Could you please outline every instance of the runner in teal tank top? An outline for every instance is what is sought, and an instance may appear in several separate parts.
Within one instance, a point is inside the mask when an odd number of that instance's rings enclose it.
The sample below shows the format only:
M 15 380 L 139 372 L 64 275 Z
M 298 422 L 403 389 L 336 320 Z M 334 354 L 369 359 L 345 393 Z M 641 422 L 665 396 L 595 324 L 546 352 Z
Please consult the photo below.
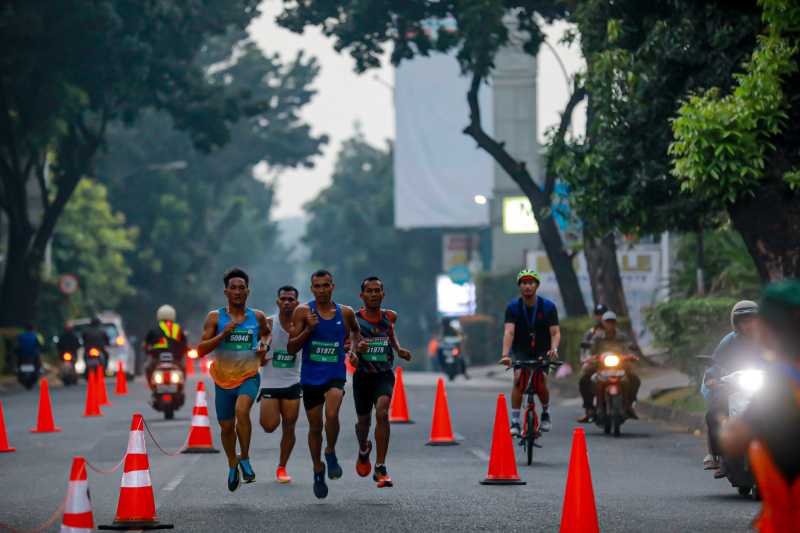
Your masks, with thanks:
M 359 326 L 352 308 L 334 303 L 332 297 L 334 286 L 332 275 L 328 271 L 320 270 L 311 275 L 311 291 L 315 295 L 312 302 L 298 306 L 293 313 L 291 333 L 287 348 L 290 354 L 296 354 L 302 350 L 301 384 L 303 388 L 303 401 L 309 422 L 309 448 L 314 465 L 314 494 L 320 499 L 326 497 L 328 490 L 325 480 L 326 467 L 321 458 L 323 419 L 323 410 L 326 414 L 324 423 L 328 440 L 325 453 L 329 479 L 338 479 L 343 474 L 334 451 L 339 431 L 339 411 L 344 393 L 346 375 L 344 357 L 350 357 L 352 363 L 358 362 L 354 354 L 345 354 L 344 347 L 345 339 L 349 337 L 353 346 L 357 346 L 360 340 Z

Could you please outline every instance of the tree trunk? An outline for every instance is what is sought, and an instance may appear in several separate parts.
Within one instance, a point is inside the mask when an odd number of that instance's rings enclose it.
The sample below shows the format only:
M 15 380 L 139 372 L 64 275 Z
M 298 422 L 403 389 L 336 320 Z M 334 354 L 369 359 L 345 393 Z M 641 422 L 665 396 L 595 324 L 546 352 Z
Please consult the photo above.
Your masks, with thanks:
M 37 262 L 31 255 L 30 248 L 34 233 L 27 226 L 14 216 L 9 216 L 7 259 L 2 284 L 0 288 L 0 299 L 3 303 L 0 307 L 0 327 L 18 327 L 35 320 L 40 283 L 41 256 Z
M 584 232 L 584 252 L 591 284 L 593 297 L 595 304 L 601 303 L 621 316 L 628 316 L 628 310 L 616 254 L 616 246 L 614 234 L 610 233 L 603 237 L 593 237 Z
M 704 232 L 702 226 L 697 230 L 696 269 L 696 292 L 698 297 L 704 297 L 706 293 L 705 288 L 705 260 L 704 237 Z
M 762 186 L 752 195 L 744 195 L 729 207 L 728 211 L 734 226 L 742 236 L 753 259 L 761 279 L 764 283 L 789 278 L 800 278 L 800 192 L 792 192 L 779 175 L 765 179 Z

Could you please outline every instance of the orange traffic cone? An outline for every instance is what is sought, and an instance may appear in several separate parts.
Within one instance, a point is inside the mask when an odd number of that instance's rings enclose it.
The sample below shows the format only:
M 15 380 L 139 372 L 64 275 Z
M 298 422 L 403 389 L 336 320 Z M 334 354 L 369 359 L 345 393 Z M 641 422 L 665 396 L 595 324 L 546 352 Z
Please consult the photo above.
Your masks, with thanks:
M 192 376 L 195 374 L 194 363 L 194 359 L 187 357 L 186 360 L 186 375 L 187 377 Z
M 74 457 L 72 464 L 68 486 L 68 490 L 63 513 L 61 533 L 69 533 L 90 532 L 94 530 L 93 514 L 90 500 L 85 459 L 81 457 Z
M 757 441 L 750 445 L 749 453 L 750 463 L 756 479 L 758 488 L 763 504 L 762 509 L 753 524 L 754 529 L 762 533 L 779 533 L 797 530 L 797 526 L 800 522 L 800 480 L 796 480 L 790 485 L 775 465 L 766 449 L 761 442 Z
M 17 450 L 9 446 L 2 406 L 2 401 L 0 401 L 0 453 L 10 452 L 14 452 Z
M 90 370 L 87 370 L 87 391 L 85 405 L 84 417 L 88 417 L 103 416 L 98 402 L 98 397 L 96 381 L 96 373 Z
M 499 393 L 497 404 L 490 457 L 487 476 L 480 484 L 489 485 L 521 485 L 525 484 L 518 475 L 513 442 L 511 436 L 505 396 Z
M 219 453 L 219 450 L 214 448 L 211 434 L 205 387 L 203 380 L 197 383 L 196 400 L 192 415 L 191 427 L 187 447 L 182 453 Z
M 100 530 L 130 530 L 173 529 L 173 525 L 158 522 L 155 510 L 155 504 L 149 469 L 149 463 L 145 445 L 144 430 L 144 421 L 141 413 L 134 413 L 131 428 L 125 460 L 117 510 L 114 522 L 109 525 L 99 525 Z
M 98 401 L 98 405 L 102 407 L 105 406 L 110 406 L 112 405 L 108 398 L 107 388 L 106 384 L 104 367 L 98 366 L 96 369 L 96 388 Z
M 38 410 L 37 427 L 29 430 L 34 433 L 60 432 L 61 428 L 55 426 L 50 397 L 48 382 L 46 378 L 42 378 L 39 383 L 40 387 L 39 407 Z
M 209 358 L 204 356 L 204 357 L 200 359 L 200 366 L 201 374 L 206 375 L 210 374 L 209 373 L 209 369 L 211 362 Z
M 128 394 L 127 381 L 122 362 L 123 361 L 119 360 L 117 366 L 116 378 L 116 382 L 114 394 L 118 396 L 123 396 Z
M 455 440 L 452 429 L 451 424 L 444 383 L 443 379 L 439 378 L 437 384 L 437 389 L 433 415 L 431 434 L 427 445 L 436 446 L 455 445 L 459 444 Z
M 590 470 L 584 430 L 580 428 L 576 428 L 573 433 L 573 438 L 560 528 L 560 533 L 599 533 L 599 528 Z
M 390 406 L 389 419 L 390 423 L 395 423 L 410 424 L 414 422 L 410 419 L 403 380 L 402 367 L 396 367 L 396 377 Z

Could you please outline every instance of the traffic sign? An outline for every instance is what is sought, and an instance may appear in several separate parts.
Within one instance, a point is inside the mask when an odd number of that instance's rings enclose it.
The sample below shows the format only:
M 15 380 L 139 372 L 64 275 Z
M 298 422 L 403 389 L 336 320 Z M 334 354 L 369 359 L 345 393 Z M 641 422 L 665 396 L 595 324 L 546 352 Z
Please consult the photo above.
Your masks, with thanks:
M 74 294 L 79 288 L 79 284 L 77 276 L 70 274 L 64 274 L 59 277 L 58 285 L 59 289 L 63 294 L 68 295 Z
M 471 278 L 471 274 L 469 268 L 464 264 L 452 266 L 447 273 L 453 283 L 460 285 L 463 285 L 469 282 Z

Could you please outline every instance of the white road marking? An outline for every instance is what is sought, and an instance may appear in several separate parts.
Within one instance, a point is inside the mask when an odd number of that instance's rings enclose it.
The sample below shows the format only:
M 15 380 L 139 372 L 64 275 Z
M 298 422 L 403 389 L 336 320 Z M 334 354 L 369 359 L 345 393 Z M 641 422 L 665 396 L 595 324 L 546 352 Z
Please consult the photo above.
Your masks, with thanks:
M 462 434 L 455 432 L 453 434 L 456 441 L 464 441 L 465 439 L 465 438 Z
M 185 470 L 177 475 L 169 482 L 162 488 L 162 491 L 174 491 L 184 479 L 186 475 Z
M 472 448 L 471 447 L 470 452 L 474 455 L 480 460 L 485 462 L 489 460 L 489 456 L 488 455 L 483 449 L 477 448 Z
M 582 405 L 582 399 L 578 397 L 579 398 L 569 398 L 559 402 L 559 405 L 566 406 L 575 406 Z

